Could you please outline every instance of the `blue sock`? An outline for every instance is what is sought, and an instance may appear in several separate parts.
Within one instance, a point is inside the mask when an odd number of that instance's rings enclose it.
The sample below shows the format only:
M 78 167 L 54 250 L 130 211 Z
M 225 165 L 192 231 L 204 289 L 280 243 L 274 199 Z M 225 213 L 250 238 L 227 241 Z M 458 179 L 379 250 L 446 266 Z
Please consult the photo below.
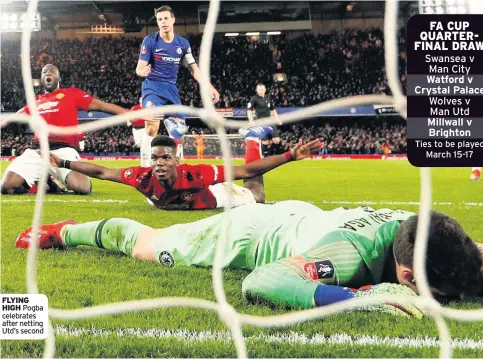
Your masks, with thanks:
M 334 303 L 345 300 L 350 299 L 354 297 L 355 290 L 350 288 L 331 285 L 319 285 L 316 290 L 314 294 L 315 303 L 317 307 L 328 305 Z

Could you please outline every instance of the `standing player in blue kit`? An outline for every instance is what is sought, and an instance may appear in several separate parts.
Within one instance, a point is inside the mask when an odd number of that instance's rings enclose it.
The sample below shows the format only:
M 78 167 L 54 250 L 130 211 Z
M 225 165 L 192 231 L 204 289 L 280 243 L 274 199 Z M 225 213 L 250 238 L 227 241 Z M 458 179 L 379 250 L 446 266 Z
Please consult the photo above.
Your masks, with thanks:
M 174 33 L 175 16 L 172 8 L 168 6 L 163 6 L 155 10 L 156 20 L 160 31 L 146 36 L 143 40 L 136 70 L 137 75 L 145 78 L 142 87 L 142 107 L 146 108 L 174 104 L 181 105 L 178 89 L 176 85 L 179 67 L 181 63 L 187 67 L 195 80 L 200 82 L 201 78 L 200 70 L 192 54 L 190 45 L 187 39 Z M 145 130 L 140 147 L 142 167 L 150 167 L 151 147 L 151 141 L 157 135 L 159 128 L 159 121 L 146 121 Z M 164 123 L 170 137 L 179 142 L 188 129 L 185 123 L 183 114 L 177 113 L 165 117 Z M 210 84 L 212 98 L 216 104 L 220 96 L 216 89 Z M 154 120 L 161 120 L 165 115 L 155 115 Z

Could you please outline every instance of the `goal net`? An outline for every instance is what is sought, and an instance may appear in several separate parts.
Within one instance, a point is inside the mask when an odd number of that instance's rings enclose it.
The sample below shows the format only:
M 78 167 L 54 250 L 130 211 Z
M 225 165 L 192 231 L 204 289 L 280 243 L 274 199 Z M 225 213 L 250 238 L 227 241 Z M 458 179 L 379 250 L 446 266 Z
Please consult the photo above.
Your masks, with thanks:
M 64 320 L 72 320 L 176 306 L 200 308 L 216 311 L 221 319 L 231 331 L 238 358 L 247 358 L 247 349 L 242 330 L 242 325 L 249 325 L 261 327 L 273 327 L 290 325 L 342 312 L 360 306 L 391 301 L 414 303 L 425 309 L 434 320 L 438 329 L 441 347 L 440 356 L 446 358 L 451 357 L 452 352 L 450 332 L 444 318 L 462 321 L 474 321 L 483 320 L 483 309 L 469 311 L 444 308 L 431 296 L 425 272 L 425 259 L 430 210 L 432 201 L 431 172 L 429 168 L 421 168 L 419 221 L 415 249 L 414 268 L 420 293 L 419 297 L 402 298 L 390 295 L 341 302 L 324 307 L 309 310 L 295 311 L 288 314 L 262 317 L 239 314 L 228 302 L 224 292 L 221 262 L 226 235 L 229 228 L 229 219 L 224 222 L 225 231 L 216 243 L 216 253 L 212 276 L 216 301 L 187 298 L 164 298 L 116 303 L 91 307 L 68 310 L 49 308 L 49 317 Z M 220 148 L 215 151 L 223 154 L 227 180 L 230 186 L 233 176 L 230 159 L 236 153 L 225 133 L 226 128 L 248 128 L 250 123 L 223 119 L 215 110 L 209 89 L 211 47 L 220 4 L 220 0 L 211 0 L 209 7 L 208 16 L 201 43 L 199 64 L 201 72 L 200 94 L 204 107 L 200 109 L 177 105 L 145 109 L 66 129 L 48 126 L 38 112 L 33 90 L 30 63 L 30 53 L 31 23 L 39 0 L 30 0 L 28 4 L 26 19 L 21 40 L 21 54 L 22 76 L 28 105 L 32 112 L 32 116 L 20 115 L 10 119 L 2 118 L 2 123 L 12 121 L 29 123 L 32 128 L 39 133 L 41 150 L 44 166 L 39 188 L 44 188 L 48 174 L 49 154 L 47 136 L 48 132 L 70 134 L 96 130 L 122 124 L 139 117 L 147 118 L 168 112 L 179 112 L 200 117 L 209 126 L 219 135 L 215 141 Z M 376 105 L 393 105 L 402 116 L 406 118 L 406 98 L 400 88 L 398 69 L 398 47 L 397 30 L 399 5 L 397 0 L 387 0 L 385 8 L 384 30 L 385 34 L 385 68 L 388 80 L 393 96 L 368 95 L 337 99 L 315 105 L 293 113 L 281 115 L 279 119 L 284 123 L 294 122 L 340 106 Z M 38 249 L 37 237 L 44 204 L 44 191 L 39 191 L 37 195 L 33 223 L 35 230 L 28 252 L 27 269 L 27 289 L 30 294 L 40 293 L 37 282 L 36 261 Z M 478 12 L 483 5 L 480 0 L 463 1 L 453 0 L 426 0 L 420 2 L 423 12 L 433 11 L 437 13 L 451 12 L 449 6 L 456 6 L 457 12 Z M 55 356 L 55 336 L 50 324 L 49 335 L 46 340 L 44 356 L 50 358 Z M 277 120 L 273 119 L 259 119 L 257 125 L 275 125 Z M 475 10 L 475 3 L 480 6 Z M 224 209 L 229 212 L 230 206 Z
M 189 158 L 193 158 L 197 157 L 202 158 L 222 158 L 223 155 L 220 137 L 219 135 L 207 134 L 200 134 L 198 135 L 185 135 L 183 142 L 183 156 Z M 226 137 L 227 142 L 233 157 L 243 157 L 245 154 L 245 145 L 244 136 L 237 134 L 228 134 Z

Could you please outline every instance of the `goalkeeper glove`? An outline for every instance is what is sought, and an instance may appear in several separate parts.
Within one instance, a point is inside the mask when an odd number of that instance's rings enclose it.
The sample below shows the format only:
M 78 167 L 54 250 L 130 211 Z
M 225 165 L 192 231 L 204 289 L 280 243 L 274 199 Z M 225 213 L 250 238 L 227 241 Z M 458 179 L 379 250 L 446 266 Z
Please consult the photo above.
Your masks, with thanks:
M 415 297 L 419 296 L 415 292 L 405 285 L 388 283 L 383 283 L 381 284 L 364 286 L 358 289 L 354 294 L 354 298 L 361 298 L 369 296 L 394 295 L 402 297 Z M 366 305 L 354 310 L 363 311 L 378 312 L 387 313 L 398 316 L 413 317 L 420 319 L 424 316 L 423 311 L 414 304 L 406 304 L 400 303 L 396 302 L 387 302 L 383 303 Z

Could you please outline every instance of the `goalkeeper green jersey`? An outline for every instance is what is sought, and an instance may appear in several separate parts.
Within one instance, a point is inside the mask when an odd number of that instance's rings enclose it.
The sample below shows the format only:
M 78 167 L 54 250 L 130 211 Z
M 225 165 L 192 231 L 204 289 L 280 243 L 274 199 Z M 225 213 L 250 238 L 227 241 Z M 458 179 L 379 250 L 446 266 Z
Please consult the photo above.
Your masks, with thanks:
M 154 242 L 155 253 L 160 263 L 170 266 L 179 265 L 209 267 L 214 264 L 216 245 L 220 240 L 224 240 L 225 245 L 222 257 L 223 267 L 248 269 L 252 271 L 243 281 L 243 290 L 246 295 L 258 296 L 273 302 L 283 302 L 292 306 L 308 308 L 313 306 L 315 288 L 322 284 L 327 284 L 357 288 L 364 285 L 380 283 L 384 267 L 392 249 L 393 240 L 401 222 L 416 214 L 402 210 L 384 209 L 376 210 L 370 207 L 342 208 L 326 211 L 305 202 L 295 201 L 285 201 L 274 204 L 250 204 L 191 223 L 175 225 L 162 230 Z

